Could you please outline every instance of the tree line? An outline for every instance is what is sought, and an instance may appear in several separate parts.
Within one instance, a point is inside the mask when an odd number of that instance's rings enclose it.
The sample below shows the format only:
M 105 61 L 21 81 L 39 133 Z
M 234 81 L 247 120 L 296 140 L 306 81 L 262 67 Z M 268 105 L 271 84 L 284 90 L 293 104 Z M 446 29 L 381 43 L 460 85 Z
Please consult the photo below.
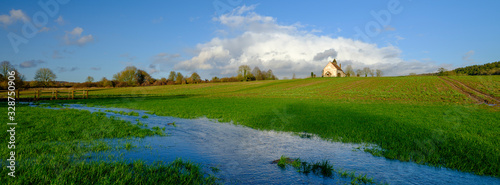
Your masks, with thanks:
M 460 68 L 457 68 L 451 71 L 458 75 L 462 74 L 471 75 L 500 75 L 500 61 L 496 61 L 498 62 L 494 62 L 481 65 L 476 65 L 468 66 Z
M 500 61 L 496 61 L 498 62 L 487 63 L 482 65 L 475 65 L 458 68 L 457 68 L 453 70 L 448 70 L 442 67 L 438 68 L 438 72 L 434 73 L 429 73 L 421 74 L 411 73 L 408 75 L 413 76 L 452 76 L 459 75 L 457 76 L 466 75 L 500 75 Z
M 188 76 L 184 76 L 181 72 L 170 71 L 168 78 L 163 77 L 159 79 L 154 78 L 144 70 L 139 69 L 134 66 L 128 66 L 123 70 L 113 75 L 113 78 L 110 80 L 105 77 L 96 82 L 92 76 L 88 76 L 83 83 L 71 82 L 62 82 L 54 81 L 57 77 L 55 73 L 48 68 L 41 68 L 36 71 L 34 80 L 23 84 L 21 82 L 19 87 L 27 88 L 44 87 L 72 87 L 76 88 L 93 87 L 120 87 L 169 85 L 206 83 L 225 82 L 251 81 L 260 80 L 277 80 L 278 78 L 273 74 L 272 70 L 262 71 L 256 66 L 253 70 L 247 65 L 241 65 L 238 69 L 237 76 L 218 78 L 220 77 L 214 77 L 210 80 L 206 79 L 203 80 L 199 74 L 195 72 Z M 7 82 L 5 76 L 7 72 L 15 69 L 8 61 L 1 62 L 3 71 L 0 75 L 1 79 L 1 88 L 3 89 L 7 88 Z M 18 79 L 24 81 L 24 76 L 15 79 Z

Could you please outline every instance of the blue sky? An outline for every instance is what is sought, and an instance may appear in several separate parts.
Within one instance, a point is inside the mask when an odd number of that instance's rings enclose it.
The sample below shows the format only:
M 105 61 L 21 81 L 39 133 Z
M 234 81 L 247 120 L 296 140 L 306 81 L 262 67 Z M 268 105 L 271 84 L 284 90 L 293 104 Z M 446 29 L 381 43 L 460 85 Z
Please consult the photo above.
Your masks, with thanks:
M 294 72 L 297 77 L 306 77 L 312 72 L 319 74 L 328 61 L 335 58 L 344 66 L 350 65 L 355 69 L 366 67 L 383 70 L 386 76 L 406 75 L 412 72 L 420 73 L 435 72 L 440 67 L 451 69 L 468 65 L 489 63 L 500 59 L 497 45 L 500 41 L 500 11 L 500 1 L 423 1 L 401 0 L 367 1 L 356 0 L 344 1 L 256 1 L 221 0 L 209 1 L 150 1 L 146 3 L 137 1 L 83 1 L 59 0 L 23 1 L 1 0 L 0 5 L 0 60 L 10 61 L 27 79 L 32 81 L 37 68 L 51 68 L 58 75 L 56 80 L 83 82 L 88 75 L 100 80 L 103 76 L 111 80 L 113 75 L 130 65 L 146 70 L 156 78 L 167 77 L 170 70 L 180 71 L 187 76 L 196 71 L 204 78 L 209 79 L 213 76 L 221 77 L 235 75 L 238 65 L 258 66 L 262 70 L 272 69 L 279 78 L 291 77 Z M 48 5 L 40 7 L 39 3 Z

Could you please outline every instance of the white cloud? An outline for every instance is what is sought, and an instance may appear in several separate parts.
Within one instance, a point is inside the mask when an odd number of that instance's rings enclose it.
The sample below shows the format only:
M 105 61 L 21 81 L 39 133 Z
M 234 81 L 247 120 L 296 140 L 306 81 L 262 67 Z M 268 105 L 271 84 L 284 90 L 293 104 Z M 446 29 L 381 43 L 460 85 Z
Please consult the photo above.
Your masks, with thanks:
M 84 32 L 83 28 L 79 27 L 77 27 L 72 30 L 72 31 L 69 32 L 67 31 L 64 37 L 64 40 L 67 45 L 77 45 L 82 46 L 88 43 L 93 41 L 94 39 L 92 35 L 86 35 L 82 36 L 83 30 Z
M 388 25 L 384 27 L 384 30 L 387 31 L 393 31 L 397 30 L 393 27 L 389 25 Z
M 80 27 L 78 27 L 74 28 L 71 32 L 68 33 L 74 36 L 81 36 L 81 34 L 83 31 L 84 30 Z
M 475 51 L 473 50 L 471 50 L 467 52 L 463 55 L 462 59 L 466 61 L 469 61 L 470 62 L 475 60 L 471 58 L 475 53 Z
M 9 15 L 0 15 L 0 23 L 1 23 L 5 26 L 7 26 L 18 21 L 28 22 L 30 20 L 28 16 L 21 10 L 16 10 L 12 9 L 9 13 Z
M 314 31 L 302 30 L 300 24 L 284 25 L 278 24 L 276 18 L 260 15 L 254 12 L 255 6 L 242 6 L 229 13 L 212 19 L 224 27 L 225 32 L 233 33 L 233 37 L 216 37 L 206 43 L 201 43 L 196 46 L 196 52 L 194 56 L 175 65 L 175 70 L 198 71 L 202 70 L 213 75 L 235 75 L 239 65 L 258 66 L 262 70 L 271 69 L 279 76 L 289 76 L 293 73 L 303 77 L 310 75 L 310 72 L 320 73 L 325 65 L 334 58 L 345 66 L 349 64 L 356 69 L 366 67 L 385 70 L 385 75 L 408 75 L 406 68 L 418 73 L 432 72 L 436 66 L 431 62 L 407 62 L 400 58 L 401 50 L 394 46 L 390 45 L 383 47 L 347 38 L 322 35 L 316 35 Z
M 41 32 L 46 32 L 50 31 L 50 28 L 46 27 L 42 27 L 38 32 L 40 33 Z
M 62 16 L 59 16 L 54 22 L 58 23 L 59 25 L 63 25 L 65 22 Z

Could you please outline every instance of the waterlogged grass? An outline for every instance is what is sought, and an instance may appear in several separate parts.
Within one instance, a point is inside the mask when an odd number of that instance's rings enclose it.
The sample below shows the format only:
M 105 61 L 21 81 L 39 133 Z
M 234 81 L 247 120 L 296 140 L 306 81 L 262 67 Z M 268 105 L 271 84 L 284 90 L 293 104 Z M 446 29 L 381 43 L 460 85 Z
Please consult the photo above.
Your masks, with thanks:
M 109 110 L 105 110 L 105 112 L 111 112 L 117 114 L 123 115 L 134 116 L 139 116 L 139 113 L 138 113 L 134 111 L 127 112 L 123 111 L 117 111 Z M 144 119 L 144 116 L 143 117 Z M 147 116 L 146 117 L 147 119 Z
M 70 183 L 81 184 L 87 184 L 91 182 L 97 184 L 123 184 L 178 183 L 211 184 L 215 183 L 215 178 L 204 174 L 196 164 L 178 160 L 169 164 L 161 163 L 147 165 L 140 161 L 129 163 L 118 161 L 109 162 L 101 161 L 89 162 L 85 160 L 87 153 L 104 151 L 112 148 L 101 139 L 118 138 L 130 138 L 150 136 L 161 134 L 156 130 L 142 129 L 138 126 L 112 117 L 108 119 L 103 112 L 90 113 L 89 111 L 84 111 L 69 109 L 53 110 L 41 108 L 35 108 L 22 105 L 17 105 L 16 110 L 17 119 L 16 134 L 16 146 L 15 150 L 16 168 L 15 178 L 6 175 L 11 171 L 7 167 L 6 159 L 10 158 L 8 147 L 0 147 L 1 159 L 5 162 L 0 163 L 1 171 L 0 182 L 8 184 L 66 184 Z M 0 136 L 4 141 L 8 141 L 10 137 L 9 132 L 0 132 Z M 125 145 L 125 149 L 129 150 L 135 147 L 128 141 Z M 0 129 L 5 130 L 11 129 L 7 124 L 1 124 Z M 0 119 L 7 120 L 6 114 L 1 114 Z
M 313 173 L 313 174 L 322 176 L 326 178 L 333 178 L 334 173 L 336 173 L 340 176 L 346 178 L 351 178 L 351 184 L 387 184 L 385 183 L 379 183 L 375 182 L 372 178 L 367 177 L 367 175 L 360 174 L 358 175 L 353 171 L 348 171 L 340 169 L 335 169 L 332 163 L 327 160 L 320 161 L 316 162 L 307 162 L 303 161 L 299 158 L 295 159 L 289 158 L 283 155 L 282 155 L 277 162 L 277 166 L 278 166 L 284 170 L 287 166 L 291 166 L 296 169 L 298 173 L 308 174 Z
M 225 83 L 150 87 L 120 88 L 93 91 L 94 99 L 69 101 L 89 104 L 146 110 L 160 116 L 171 116 L 185 118 L 207 117 L 221 121 L 245 125 L 256 129 L 311 133 L 323 138 L 336 141 L 359 143 L 370 143 L 379 146 L 380 150 L 366 150 L 374 154 L 403 161 L 408 161 L 435 166 L 441 166 L 482 175 L 500 176 L 500 124 L 500 116 L 498 107 L 489 107 L 485 105 L 475 105 L 471 99 L 455 90 L 437 77 L 390 77 L 386 78 L 324 78 L 242 83 Z

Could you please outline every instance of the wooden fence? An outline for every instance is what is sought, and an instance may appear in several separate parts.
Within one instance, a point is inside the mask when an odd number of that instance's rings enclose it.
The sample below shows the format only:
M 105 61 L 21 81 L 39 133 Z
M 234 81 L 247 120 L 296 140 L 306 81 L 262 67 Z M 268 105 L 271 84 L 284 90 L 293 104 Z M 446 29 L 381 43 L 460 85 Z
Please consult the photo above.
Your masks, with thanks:
M 19 100 L 21 99 L 38 100 L 44 99 L 45 100 L 50 99 L 48 100 L 69 99 L 84 99 L 88 98 L 89 92 L 88 90 L 17 90 L 16 89 L 15 98 Z M 7 98 L 7 92 L 9 91 L 1 91 L 0 95 L 3 99 Z

